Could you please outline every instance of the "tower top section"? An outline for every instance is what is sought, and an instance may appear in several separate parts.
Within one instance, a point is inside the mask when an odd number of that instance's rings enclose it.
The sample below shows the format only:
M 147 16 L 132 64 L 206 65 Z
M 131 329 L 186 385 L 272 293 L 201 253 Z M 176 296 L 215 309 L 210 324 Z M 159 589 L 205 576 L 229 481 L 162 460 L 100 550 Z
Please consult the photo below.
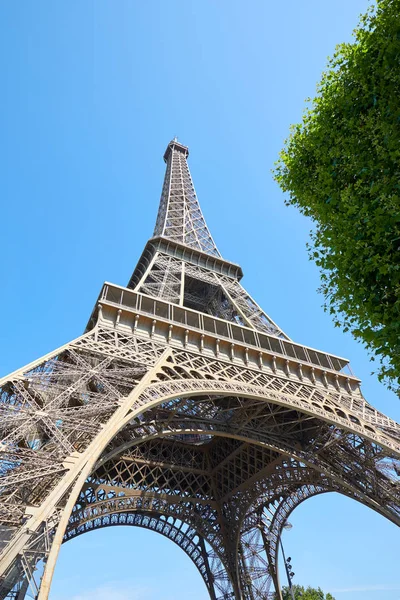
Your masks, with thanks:
M 168 160 L 170 155 L 173 151 L 182 152 L 185 156 L 186 160 L 188 158 L 189 154 L 189 148 L 178 142 L 177 138 L 174 138 L 168 145 L 163 157 L 165 162 L 168 163 Z
M 175 138 L 168 145 L 164 155 L 164 160 L 167 165 L 156 224 L 153 237 L 164 237 L 194 249 L 199 250 L 215 257 L 221 257 L 207 226 L 199 204 L 187 162 L 189 151 L 187 147 L 180 143 Z

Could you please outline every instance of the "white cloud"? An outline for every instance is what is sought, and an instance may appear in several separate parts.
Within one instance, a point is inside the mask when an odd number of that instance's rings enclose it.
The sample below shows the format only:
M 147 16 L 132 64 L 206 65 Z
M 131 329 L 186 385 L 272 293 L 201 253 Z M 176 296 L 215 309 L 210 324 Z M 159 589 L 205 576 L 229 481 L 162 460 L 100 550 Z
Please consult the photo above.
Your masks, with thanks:
M 350 587 L 346 588 L 342 588 L 332 589 L 330 593 L 339 593 L 358 592 L 381 591 L 400 591 L 400 584 L 396 585 L 376 584 L 378 585 L 363 585 Z
M 92 590 L 84 591 L 78 595 L 74 595 L 70 600 L 150 600 L 149 590 L 144 588 L 130 587 L 128 586 L 122 587 L 117 584 L 109 584 L 104 586 L 104 585 Z

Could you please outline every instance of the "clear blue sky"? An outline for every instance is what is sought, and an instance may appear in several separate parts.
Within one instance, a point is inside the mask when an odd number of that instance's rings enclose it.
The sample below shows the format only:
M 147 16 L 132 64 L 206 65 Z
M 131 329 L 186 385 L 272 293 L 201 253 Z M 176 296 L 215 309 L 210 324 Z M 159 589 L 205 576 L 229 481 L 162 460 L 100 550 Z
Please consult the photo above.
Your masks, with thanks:
M 2 250 L 0 261 L 3 292 L 0 298 L 1 332 L 0 369 L 2 376 L 82 333 L 104 279 L 125 286 L 154 225 L 164 170 L 162 155 L 169 140 L 175 135 L 191 148 L 190 167 L 206 219 L 223 257 L 243 265 L 245 287 L 293 340 L 350 358 L 355 373 L 363 379 L 365 396 L 378 408 L 400 421 L 400 402 L 376 381 L 366 351 L 336 328 L 322 309 L 317 268 L 308 260 L 305 246 L 311 223 L 287 206 L 270 173 L 291 123 L 300 120 L 305 98 L 312 95 L 327 58 L 337 42 L 349 40 L 359 14 L 367 8 L 367 0 L 287 0 L 149 1 L 27 0 L 23 3 L 8 1 L 0 3 L 1 133 L 0 172 Z M 299 583 L 319 585 L 340 600 L 399 600 L 400 594 L 398 563 L 399 533 L 394 525 L 356 503 L 335 495 L 327 495 L 307 501 L 292 516 L 293 529 L 283 537 Z M 136 529 L 114 528 L 85 535 L 62 547 L 51 600 L 106 600 L 206 599 L 205 587 L 191 562 L 173 543 L 156 534 Z

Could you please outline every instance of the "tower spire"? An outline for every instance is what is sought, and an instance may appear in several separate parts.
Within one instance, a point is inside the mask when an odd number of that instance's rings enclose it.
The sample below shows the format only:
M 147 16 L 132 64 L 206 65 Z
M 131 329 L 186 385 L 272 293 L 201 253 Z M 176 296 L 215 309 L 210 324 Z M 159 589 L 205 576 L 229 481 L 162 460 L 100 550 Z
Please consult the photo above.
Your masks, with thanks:
M 132 289 L 141 294 L 154 297 L 254 329 L 287 339 L 286 335 L 259 306 L 239 283 L 243 274 L 240 266 L 222 258 L 208 229 L 199 204 L 187 163 L 189 149 L 174 138 L 168 145 L 164 155 L 164 160 L 167 165 L 157 219 L 153 237 L 149 240 L 128 284 L 128 288 Z
M 188 148 L 180 143 L 175 138 L 168 145 L 164 155 L 164 160 L 167 165 L 156 224 L 154 232 L 154 237 L 162 236 L 216 257 L 221 256 L 210 233 L 201 210 L 197 197 L 187 162 L 189 152 Z

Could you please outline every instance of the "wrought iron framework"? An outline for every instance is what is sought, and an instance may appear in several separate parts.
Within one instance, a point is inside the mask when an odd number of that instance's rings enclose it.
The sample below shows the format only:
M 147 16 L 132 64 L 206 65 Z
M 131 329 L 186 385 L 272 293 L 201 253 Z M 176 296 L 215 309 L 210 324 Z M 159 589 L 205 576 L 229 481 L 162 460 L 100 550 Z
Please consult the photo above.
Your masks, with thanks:
M 132 525 L 155 530 L 178 544 L 197 566 L 212 600 L 249 600 L 281 598 L 277 554 L 282 529 L 292 509 L 311 496 L 330 491 L 340 492 L 372 508 L 399 525 L 400 426 L 367 403 L 360 391 L 360 381 L 348 370 L 348 360 L 292 342 L 240 285 L 241 267 L 222 259 L 209 232 L 197 199 L 187 164 L 188 149 L 175 140 L 170 143 L 164 156 L 167 166 L 154 236 L 149 240 L 126 289 L 106 282 L 102 289 L 84 335 L 1 380 L 0 598 L 23 600 L 28 589 L 37 600 L 47 600 L 60 544 L 90 530 L 115 525 Z

